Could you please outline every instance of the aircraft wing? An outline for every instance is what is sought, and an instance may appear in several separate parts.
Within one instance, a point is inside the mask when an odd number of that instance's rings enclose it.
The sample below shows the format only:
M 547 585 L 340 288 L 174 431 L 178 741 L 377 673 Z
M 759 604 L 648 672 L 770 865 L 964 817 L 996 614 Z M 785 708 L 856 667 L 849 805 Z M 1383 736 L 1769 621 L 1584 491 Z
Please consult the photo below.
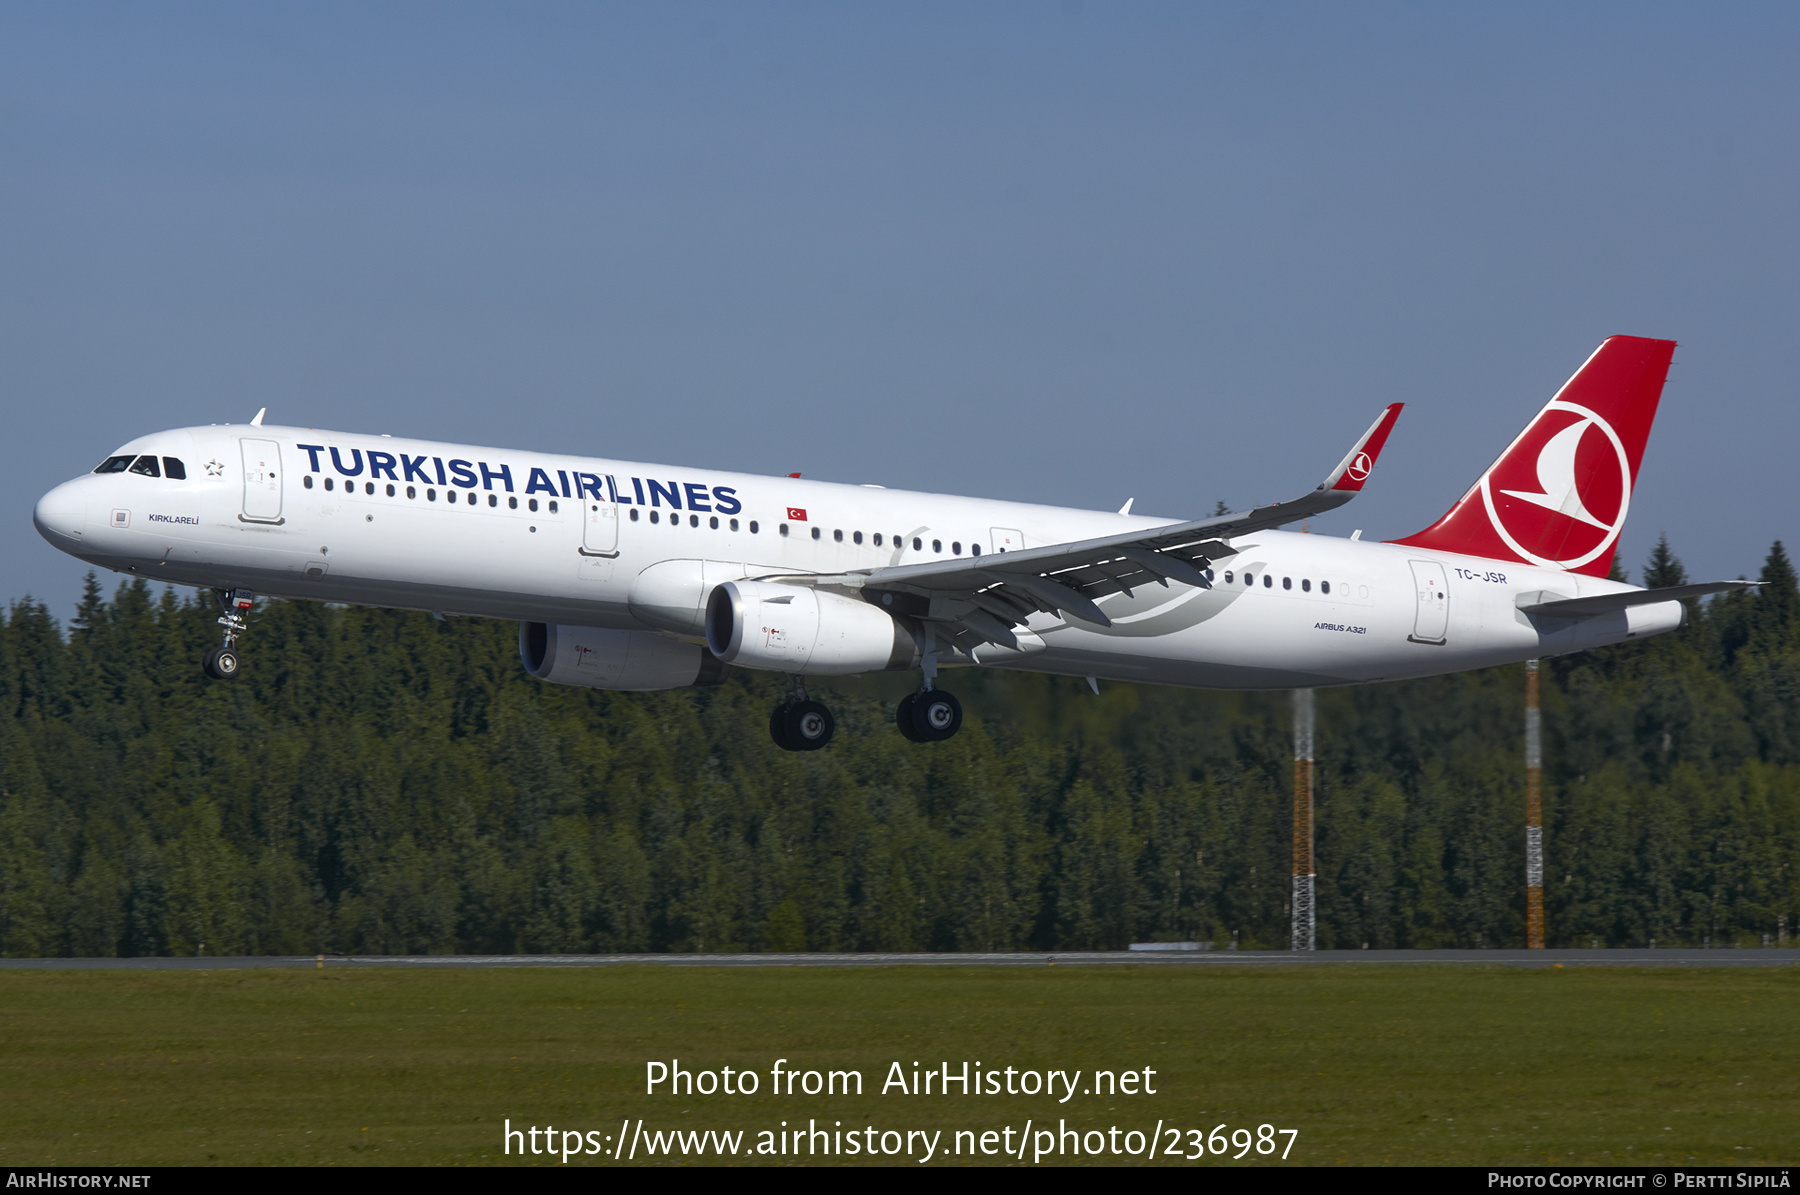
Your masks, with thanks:
M 1654 589 L 1626 591 L 1574 599 L 1540 600 L 1520 605 L 1519 609 L 1525 614 L 1576 619 L 1591 618 L 1637 606 L 1675 600 L 1683 600 L 1723 592 L 1755 588 L 1763 583 L 1743 580 L 1691 584 Z
M 1235 554 L 1228 540 L 1310 517 L 1342 506 L 1361 490 L 1404 404 L 1390 404 L 1316 489 L 1297 500 L 1254 508 L 1250 511 L 1148 528 L 1082 541 L 972 557 L 860 570 L 840 575 L 780 579 L 826 587 L 877 591 L 887 608 L 930 621 L 942 636 L 958 643 L 987 641 L 1017 649 L 1018 641 L 1012 630 L 1038 611 L 1078 619 L 1105 627 L 1112 624 L 1094 599 L 1149 584 L 1167 586 L 1171 581 L 1209 589 L 1204 570 L 1211 562 Z

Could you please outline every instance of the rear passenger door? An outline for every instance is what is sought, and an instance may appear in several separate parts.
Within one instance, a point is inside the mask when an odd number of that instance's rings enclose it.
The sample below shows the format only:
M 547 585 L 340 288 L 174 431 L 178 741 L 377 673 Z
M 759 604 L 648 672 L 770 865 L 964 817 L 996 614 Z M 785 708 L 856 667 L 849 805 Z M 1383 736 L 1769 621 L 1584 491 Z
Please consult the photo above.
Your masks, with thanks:
M 1414 560 L 1409 563 L 1415 580 L 1416 602 L 1415 626 L 1410 639 L 1415 642 L 1438 645 L 1446 643 L 1448 621 L 1447 582 L 1445 567 L 1439 562 Z

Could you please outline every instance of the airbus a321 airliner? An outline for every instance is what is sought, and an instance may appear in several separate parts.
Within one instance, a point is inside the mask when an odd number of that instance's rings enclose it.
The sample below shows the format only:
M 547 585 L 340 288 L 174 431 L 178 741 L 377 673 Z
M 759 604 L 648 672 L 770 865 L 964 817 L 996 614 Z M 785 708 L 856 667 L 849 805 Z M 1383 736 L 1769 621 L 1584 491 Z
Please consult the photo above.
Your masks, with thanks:
M 1606 579 L 1674 349 L 1672 341 L 1615 336 L 1605 342 L 1442 519 L 1404 540 L 1369 542 L 1276 530 L 1342 505 L 1361 491 L 1402 409 L 1388 407 L 1316 489 L 1296 500 L 1194 521 L 1111 513 L 582 457 L 263 425 L 223 425 L 158 432 L 126 443 L 89 474 L 55 487 L 36 504 L 34 524 L 55 547 L 106 569 L 215 591 L 222 606 L 223 641 L 204 661 L 211 677 L 232 678 L 256 593 L 519 621 L 521 663 L 533 676 L 556 683 L 641 692 L 718 683 L 729 664 L 791 675 L 796 695 L 772 711 L 771 736 L 785 750 L 820 749 L 834 734 L 830 710 L 806 696 L 803 678 L 918 668 L 923 684 L 897 707 L 898 730 L 914 742 L 946 740 L 961 726 L 961 705 L 936 683 L 941 666 L 970 665 L 1158 684 L 1247 689 L 1331 686 L 1440 674 L 1592 648 L 1674 629 L 1684 622 L 1682 599 L 1745 586 L 1727 581 L 1648 591 Z

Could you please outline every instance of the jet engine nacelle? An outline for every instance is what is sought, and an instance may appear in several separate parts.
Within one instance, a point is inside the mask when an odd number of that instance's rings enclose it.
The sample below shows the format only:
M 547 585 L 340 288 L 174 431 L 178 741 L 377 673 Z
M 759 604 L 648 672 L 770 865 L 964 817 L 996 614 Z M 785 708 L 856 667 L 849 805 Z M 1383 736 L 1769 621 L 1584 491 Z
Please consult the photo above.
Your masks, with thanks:
M 720 683 L 727 667 L 704 648 L 648 632 L 524 622 L 520 624 L 519 646 L 522 665 L 532 676 L 554 683 L 611 690 L 654 691 Z
M 911 631 L 883 609 L 854 598 L 808 587 L 763 582 L 730 581 L 712 589 L 706 611 L 707 642 L 713 654 L 726 663 L 799 675 L 842 675 L 911 668 L 917 664 L 921 653 Z

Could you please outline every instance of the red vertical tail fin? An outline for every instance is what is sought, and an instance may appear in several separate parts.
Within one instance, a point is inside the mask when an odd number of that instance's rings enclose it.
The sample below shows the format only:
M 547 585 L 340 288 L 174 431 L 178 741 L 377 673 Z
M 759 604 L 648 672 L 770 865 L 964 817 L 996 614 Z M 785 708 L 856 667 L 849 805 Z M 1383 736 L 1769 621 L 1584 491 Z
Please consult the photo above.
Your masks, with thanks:
M 1564 569 L 1602 578 L 1608 574 L 1675 346 L 1673 341 L 1614 335 L 1606 340 L 1454 507 L 1429 528 L 1395 543 L 1423 548 Z

